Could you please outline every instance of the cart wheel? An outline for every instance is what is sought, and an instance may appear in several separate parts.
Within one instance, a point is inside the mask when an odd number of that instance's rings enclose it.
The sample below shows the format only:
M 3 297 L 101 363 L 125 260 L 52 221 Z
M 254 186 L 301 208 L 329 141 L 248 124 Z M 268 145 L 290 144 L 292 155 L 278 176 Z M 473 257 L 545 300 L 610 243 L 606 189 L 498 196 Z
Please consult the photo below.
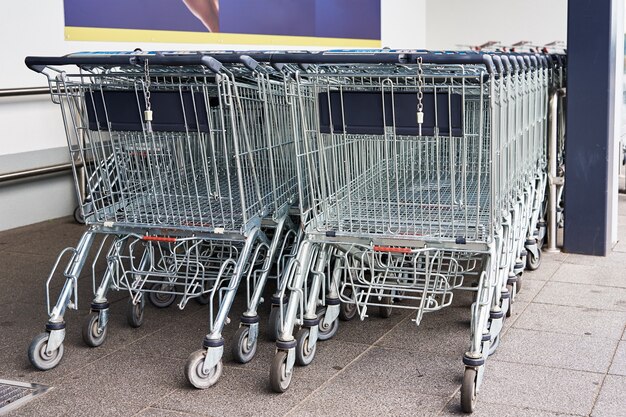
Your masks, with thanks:
M 210 300 L 210 296 L 207 292 L 207 294 L 202 294 L 196 297 L 194 297 L 194 299 L 198 304 L 203 305 L 208 305 Z
M 406 293 L 405 290 L 395 290 L 394 293 L 395 297 L 393 299 L 393 303 L 400 303 L 403 299 Z
M 544 236 L 540 239 L 537 240 L 537 246 L 539 251 L 541 251 L 541 250 L 544 245 L 546 238 L 545 233 Z
M 158 308 L 166 308 L 170 306 L 174 303 L 176 298 L 176 294 L 162 292 L 165 291 L 170 291 L 174 288 L 172 285 L 160 283 L 154 283 L 150 288 L 152 292 L 148 293 L 148 299 L 152 305 Z
M 91 313 L 86 316 L 82 330 L 82 336 L 83 340 L 88 346 L 93 347 L 97 347 L 103 344 L 106 338 L 107 334 L 107 325 L 99 331 L 99 313 Z
M 76 207 L 73 213 L 73 216 L 76 223 L 85 225 L 85 219 L 82 212 L 81 207 L 80 205 Z
M 541 251 L 539 248 L 537 256 L 533 255 L 529 250 L 526 260 L 526 268 L 531 271 L 537 270 L 541 264 Z
M 288 374 L 286 370 L 287 366 L 287 352 L 283 350 L 278 350 L 273 358 L 270 370 L 270 384 L 273 391 L 279 393 L 285 392 L 289 387 L 293 374 L 291 370 Z
M 512 307 L 513 303 L 512 302 L 512 298 L 509 298 L 509 305 L 505 315 L 506 318 L 511 317 L 512 313 Z M 510 294 L 512 295 L 513 293 L 513 285 L 511 284 L 507 284 L 507 288 Z
M 467 413 L 471 413 L 474 411 L 476 402 L 476 379 L 477 373 L 476 369 L 472 368 L 465 368 L 465 369 L 461 391 L 461 407 L 463 412 Z
M 129 299 L 126 315 L 127 315 L 127 321 L 130 326 L 134 328 L 139 328 L 143 324 L 144 318 L 144 314 L 145 300 L 143 296 L 137 304 L 133 304 L 132 299 L 133 298 Z
M 317 314 L 319 321 L 318 330 L 319 328 L 318 336 L 318 340 L 324 341 L 332 338 L 337 332 L 339 325 L 339 320 L 335 319 L 331 324 L 324 325 L 323 321 L 326 313 L 326 308 L 321 308 L 323 309 L 318 310 Z
M 296 363 L 301 366 L 305 366 L 309 365 L 312 361 L 315 355 L 317 344 L 312 347 L 311 348 L 309 344 L 310 338 L 310 329 L 302 327 L 298 332 L 296 336 L 297 347 L 296 348 Z
M 237 362 L 244 364 L 250 362 L 254 356 L 256 352 L 257 347 L 257 343 L 256 339 L 252 346 L 249 345 L 249 335 L 250 327 L 244 325 L 239 328 L 236 332 L 234 338 L 235 342 L 232 346 L 232 352 L 234 357 Z
M 498 334 L 491 342 L 488 353 L 489 356 L 493 355 L 496 351 L 500 343 L 500 334 Z
M 387 293 L 383 293 L 386 295 L 381 299 L 381 303 L 386 305 L 382 306 L 379 306 L 378 309 L 379 315 L 381 318 L 385 318 L 385 319 L 390 317 L 392 313 L 392 298 L 388 296 L 390 295 Z
M 45 332 L 37 335 L 32 341 L 28 350 L 28 356 L 32 365 L 39 370 L 48 370 L 56 367 L 63 357 L 64 351 L 63 343 L 54 351 L 49 354 L 46 351 L 49 338 L 49 332 Z
M 201 349 L 194 352 L 190 355 L 185 366 L 185 375 L 192 386 L 199 389 L 205 389 L 210 387 L 216 383 L 220 377 L 223 369 L 222 361 L 221 360 L 207 373 L 204 372 L 203 367 L 207 352 L 205 349 Z
M 281 325 L 280 321 L 281 317 L 280 312 L 280 306 L 272 306 L 269 317 L 268 324 L 268 338 L 272 341 L 278 340 Z
M 355 303 L 351 303 L 341 302 L 340 308 L 339 319 L 343 321 L 350 321 L 356 316 L 357 312 L 357 307 Z M 352 299 L 352 289 L 345 289 L 345 296 Z
M 339 319 L 343 321 L 349 321 L 353 319 L 356 315 L 357 313 L 357 308 L 356 304 L 342 302 L 340 306 L 340 308 Z

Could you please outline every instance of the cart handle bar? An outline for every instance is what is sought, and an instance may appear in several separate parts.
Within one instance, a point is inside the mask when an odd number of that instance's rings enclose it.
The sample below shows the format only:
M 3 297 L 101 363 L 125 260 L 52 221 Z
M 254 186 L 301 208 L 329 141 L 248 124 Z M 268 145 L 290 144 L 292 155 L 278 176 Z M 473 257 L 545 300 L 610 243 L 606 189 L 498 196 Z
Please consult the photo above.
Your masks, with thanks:
M 213 57 L 206 53 L 200 52 L 179 54 L 158 52 L 120 53 L 80 53 L 57 57 L 28 56 L 25 60 L 27 67 L 36 72 L 42 72 L 46 67 L 67 65 L 88 66 L 92 65 L 113 66 L 143 65 L 147 59 L 151 65 L 174 66 L 191 66 L 198 65 L 203 66 L 216 73 L 222 69 L 222 63 L 241 63 L 248 67 L 256 67 L 256 62 L 263 62 L 273 64 L 391 64 L 405 64 L 421 62 L 426 64 L 459 65 L 467 64 L 484 65 L 489 73 L 493 73 L 497 71 L 491 56 L 486 54 L 459 52 L 420 52 L 416 51 L 411 53 L 383 52 L 364 53 L 360 52 L 302 52 L 288 53 L 247 51 L 242 53 L 212 53 Z
M 215 73 L 219 73 L 223 66 L 219 61 L 210 56 L 198 53 L 189 54 L 167 55 L 159 53 L 151 54 L 89 54 L 73 54 L 57 57 L 29 56 L 25 58 L 25 63 L 28 68 L 36 72 L 42 73 L 46 67 L 55 66 L 71 65 L 84 66 L 96 66 L 100 65 L 105 66 L 134 66 L 143 65 L 147 59 L 150 65 L 173 66 L 203 66 Z

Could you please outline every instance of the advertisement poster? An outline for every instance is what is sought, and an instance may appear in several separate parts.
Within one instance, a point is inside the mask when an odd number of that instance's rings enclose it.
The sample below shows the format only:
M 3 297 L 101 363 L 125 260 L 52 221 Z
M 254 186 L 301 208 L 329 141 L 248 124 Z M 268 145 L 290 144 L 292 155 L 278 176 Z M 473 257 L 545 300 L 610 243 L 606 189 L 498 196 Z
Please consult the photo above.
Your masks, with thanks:
M 380 47 L 381 29 L 381 0 L 109 0 L 105 1 L 87 0 L 64 0 L 65 40 L 185 43 L 311 45 L 328 46 Z

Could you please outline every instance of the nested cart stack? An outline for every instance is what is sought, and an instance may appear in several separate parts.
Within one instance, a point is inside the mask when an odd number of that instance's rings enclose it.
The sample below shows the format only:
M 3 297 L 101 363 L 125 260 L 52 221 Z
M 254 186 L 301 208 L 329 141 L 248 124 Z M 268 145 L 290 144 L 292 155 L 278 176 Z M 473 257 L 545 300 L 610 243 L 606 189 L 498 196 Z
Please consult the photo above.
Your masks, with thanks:
M 94 298 L 82 332 L 87 345 L 100 346 L 106 338 L 109 309 L 107 290 L 129 290 L 128 322 L 136 328 L 142 324 L 145 298 L 161 308 L 171 304 L 180 296 L 180 309 L 192 298 L 209 305 L 209 331 L 200 350 L 191 354 L 186 369 L 188 380 L 199 389 L 215 384 L 221 373 L 224 341 L 221 334 L 238 287 L 245 278 L 248 307 L 241 320 L 234 348 L 236 358 L 245 363 L 255 354 L 259 323 L 257 309 L 265 283 L 275 263 L 296 239 L 296 228 L 289 216 L 289 208 L 295 203 L 297 190 L 294 151 L 293 117 L 286 95 L 284 73 L 244 57 L 224 65 L 210 57 L 196 53 L 186 54 L 140 53 L 78 54 L 57 58 L 26 58 L 27 66 L 48 76 L 53 101 L 61 106 L 72 161 L 85 167 L 87 197 L 83 209 L 88 226 L 77 247 L 62 252 L 47 282 L 49 320 L 45 332 L 35 337 L 29 349 L 30 361 L 38 369 L 51 369 L 62 359 L 66 308 L 76 309 L 78 280 L 96 235 L 105 236 L 96 253 L 94 264 L 104 255 L 108 267 L 99 283 L 94 275 Z M 65 254 L 70 258 L 63 273 L 66 281 L 55 303 L 51 308 L 50 281 Z
M 209 331 L 200 350 L 191 354 L 186 367 L 187 378 L 197 389 L 212 386 L 221 375 L 223 346 L 222 329 L 239 285 L 246 279 L 247 306 L 233 344 L 235 360 L 246 362 L 253 358 L 260 330 L 257 309 L 265 283 L 271 273 L 279 278 L 267 329 L 278 345 L 270 369 L 270 386 L 279 393 L 288 390 L 296 365 L 307 365 L 313 361 L 320 340 L 331 338 L 338 330 L 340 319 L 365 318 L 374 311 L 387 318 L 395 308 L 412 309 L 418 326 L 426 313 L 449 307 L 457 290 L 473 290 L 469 349 L 463 354 L 464 372 L 461 399 L 463 411 L 472 412 L 482 382 L 486 361 L 500 343 L 500 333 L 521 282 L 522 270 L 538 268 L 545 229 L 544 195 L 548 180 L 548 93 L 562 68 L 555 58 L 537 54 L 373 50 L 369 51 L 149 53 L 80 54 L 57 58 L 28 58 L 27 65 L 48 75 L 53 101 L 60 103 L 73 162 L 85 166 L 87 198 L 82 208 L 89 227 L 76 248 L 69 248 L 58 257 L 69 256 L 64 286 L 54 307 L 44 333 L 35 338 L 29 350 L 31 362 L 41 370 L 56 366 L 63 355 L 64 310 L 76 307 L 77 282 L 96 234 L 105 236 L 94 259 L 105 258 L 107 267 L 101 280 L 94 279 L 94 300 L 82 333 L 87 344 L 98 347 L 105 340 L 109 306 L 106 297 L 108 289 L 126 289 L 130 294 L 128 318 L 131 326 L 141 325 L 145 300 L 164 308 L 179 298 L 180 309 L 192 298 L 210 305 Z M 300 226 L 295 226 L 288 213 L 297 206 Z
M 526 239 L 537 203 L 539 183 L 545 170 L 548 64 L 543 56 L 501 56 L 485 54 L 376 51 L 360 52 L 337 51 L 314 54 L 273 55 L 269 60 L 313 64 L 295 76 L 302 120 L 300 134 L 296 137 L 301 213 L 305 236 L 294 259 L 286 267 L 288 302 L 279 309 L 282 317 L 276 353 L 270 372 L 271 387 L 281 393 L 290 386 L 295 364 L 306 365 L 312 361 L 319 342 L 337 332 L 337 318 L 366 317 L 374 306 L 385 317 L 394 307 L 416 310 L 415 322 L 419 325 L 424 313 L 450 306 L 455 289 L 473 289 L 477 294 L 471 309 L 470 347 L 463 357 L 465 368 L 461 400 L 464 411 L 473 411 L 488 356 L 498 345 L 500 332 L 523 267 L 522 259 L 536 242 Z M 475 286 L 463 282 L 474 277 Z

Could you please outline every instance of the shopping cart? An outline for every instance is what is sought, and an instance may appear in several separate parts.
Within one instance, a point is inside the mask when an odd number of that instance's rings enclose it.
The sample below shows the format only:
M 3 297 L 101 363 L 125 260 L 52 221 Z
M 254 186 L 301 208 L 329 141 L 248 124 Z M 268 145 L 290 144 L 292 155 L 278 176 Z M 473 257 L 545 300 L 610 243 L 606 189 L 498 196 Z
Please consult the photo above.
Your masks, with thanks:
M 37 369 L 49 369 L 57 365 L 62 358 L 66 308 L 77 309 L 77 282 L 96 234 L 105 236 L 96 254 L 94 265 L 103 254 L 108 268 L 99 284 L 94 273 L 94 299 L 82 333 L 87 345 L 100 346 L 106 338 L 109 306 L 106 296 L 109 289 L 130 291 L 128 322 L 136 327 L 142 324 L 146 296 L 157 306 L 165 307 L 180 295 L 180 309 L 193 297 L 209 304 L 209 331 L 200 350 L 191 354 L 185 370 L 189 381 L 198 389 L 213 385 L 221 375 L 224 339 L 220 336 L 241 280 L 246 279 L 247 307 L 236 335 L 235 358 L 242 362 L 250 361 L 256 350 L 259 321 L 257 311 L 263 289 L 274 263 L 296 239 L 296 228 L 288 214 L 297 193 L 292 118 L 284 84 L 286 74 L 241 55 L 227 65 L 201 53 L 137 53 L 75 54 L 57 58 L 30 57 L 25 60 L 29 68 L 47 74 L 53 101 L 60 104 L 74 167 L 81 163 L 87 171 L 87 198 L 83 209 L 88 228 L 76 248 L 68 248 L 60 255 L 47 282 L 49 320 L 45 332 L 35 337 L 29 349 L 30 360 Z M 50 281 L 65 254 L 71 257 L 64 271 L 65 283 L 54 307 L 50 308 Z M 65 70 L 72 64 L 77 70 Z
M 539 145 L 545 137 L 545 70 L 535 57 L 522 67 L 505 66 L 500 56 L 472 53 L 432 53 L 381 51 L 355 52 L 338 51 L 315 54 L 274 54 L 268 60 L 315 64 L 295 76 L 303 127 L 296 142 L 302 218 L 306 233 L 297 255 L 287 268 L 289 295 L 269 376 L 272 389 L 281 393 L 290 386 L 295 364 L 305 365 L 313 361 L 320 332 L 332 326 L 339 314 L 339 303 L 352 304 L 362 319 L 375 306 L 386 316 L 391 308 L 406 308 L 416 310 L 415 322 L 419 325 L 424 313 L 451 305 L 454 290 L 463 287 L 466 271 L 477 277 L 476 300 L 472 306 L 470 347 L 463 357 L 465 368 L 462 396 L 463 409 L 471 412 L 482 381 L 485 361 L 497 344 L 511 294 L 508 272 L 514 271 L 525 241 L 524 219 L 528 217 L 531 190 L 526 182 L 537 173 Z M 317 306 L 324 302 L 328 305 L 322 316 L 318 313 Z

